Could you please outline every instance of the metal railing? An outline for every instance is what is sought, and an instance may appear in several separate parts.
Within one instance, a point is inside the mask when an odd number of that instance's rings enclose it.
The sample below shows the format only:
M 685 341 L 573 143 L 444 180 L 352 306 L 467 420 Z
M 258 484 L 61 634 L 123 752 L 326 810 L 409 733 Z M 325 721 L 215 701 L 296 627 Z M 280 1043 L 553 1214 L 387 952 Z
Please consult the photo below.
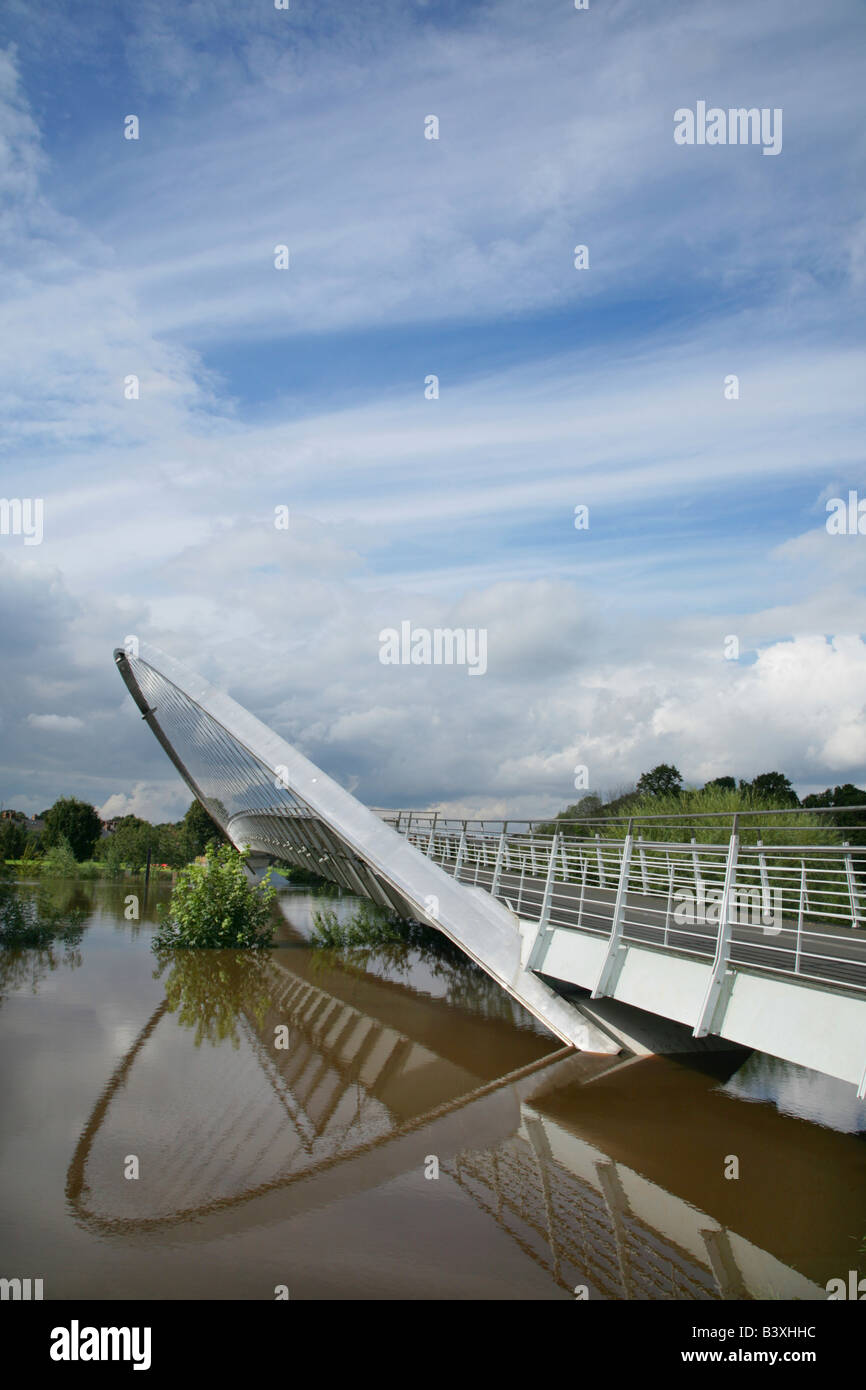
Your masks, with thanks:
M 621 940 L 713 961 L 713 993 L 727 968 L 747 968 L 866 993 L 866 821 L 851 813 L 866 813 L 866 807 L 845 808 L 846 825 L 836 825 L 831 818 L 840 811 L 797 810 L 623 817 L 551 822 L 452 819 L 430 812 L 380 811 L 383 818 L 459 881 L 484 888 L 520 916 L 545 928 L 569 928 L 609 938 L 611 955 Z

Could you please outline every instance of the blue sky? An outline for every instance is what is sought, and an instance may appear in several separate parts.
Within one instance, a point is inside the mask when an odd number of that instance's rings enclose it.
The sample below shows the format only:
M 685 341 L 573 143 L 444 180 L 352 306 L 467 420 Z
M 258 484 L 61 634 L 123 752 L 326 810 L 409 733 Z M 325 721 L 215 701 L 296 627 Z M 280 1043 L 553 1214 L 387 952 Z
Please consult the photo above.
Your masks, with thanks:
M 0 534 L 0 800 L 34 812 L 64 792 L 154 817 L 181 813 L 187 797 L 131 709 L 111 663 L 111 648 L 135 632 L 209 675 L 372 804 L 426 804 L 490 814 L 544 814 L 574 799 L 573 766 L 587 763 L 593 789 L 621 787 L 658 761 L 675 761 L 688 781 L 782 768 L 802 791 L 866 778 L 864 537 L 827 535 L 825 501 L 866 485 L 864 456 L 864 9 L 845 0 L 823 6 L 602 3 L 384 3 L 198 4 L 12 4 L 0 35 L 0 184 L 6 276 L 0 306 L 0 496 L 45 498 L 45 537 L 37 548 Z M 489 629 L 489 673 L 382 667 L 377 633 L 401 622 Z M 783 150 L 675 145 L 674 110 L 697 104 L 783 109 Z M 289 531 L 274 531 L 274 506 L 291 508 Z M 574 530 L 574 505 L 590 506 L 589 530 Z M 274 246 L 290 246 L 290 269 L 274 270 Z M 140 400 L 123 399 L 126 374 L 140 377 Z M 122 138 L 128 113 L 140 118 L 140 140 Z M 740 660 L 723 659 L 726 635 L 739 636 Z M 589 246 L 589 270 L 572 264 L 577 243 Z M 724 399 L 727 374 L 739 376 L 740 399 Z M 428 114 L 439 116 L 439 140 L 423 138 Z M 439 400 L 424 399 L 429 373 L 440 377 Z

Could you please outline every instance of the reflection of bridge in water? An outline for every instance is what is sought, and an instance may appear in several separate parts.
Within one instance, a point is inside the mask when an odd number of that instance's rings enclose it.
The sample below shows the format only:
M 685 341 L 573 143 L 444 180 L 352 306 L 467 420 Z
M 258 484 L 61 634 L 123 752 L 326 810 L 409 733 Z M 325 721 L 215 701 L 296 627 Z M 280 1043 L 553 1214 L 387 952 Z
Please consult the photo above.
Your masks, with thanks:
M 585 1284 L 591 1297 L 689 1299 L 776 1296 L 820 1298 L 824 1292 L 807 1276 L 729 1225 L 620 1158 L 605 1151 L 603 1136 L 582 1134 L 581 1113 L 596 1127 L 600 1111 L 592 1097 L 605 1088 L 604 1113 L 634 1095 L 636 1071 L 671 1063 L 593 1057 L 550 1048 L 539 1033 L 468 1013 L 371 975 L 329 967 L 316 952 L 290 948 L 274 951 L 246 975 L 238 962 L 188 953 L 166 985 L 169 999 L 156 1011 L 101 1095 L 69 1168 L 67 1193 L 79 1221 L 108 1240 L 194 1243 L 272 1225 L 422 1170 L 428 1154 L 438 1156 L 443 1181 L 452 1180 L 564 1293 Z M 143 1180 L 131 1184 L 118 1175 L 117 1153 L 139 1154 Z M 717 1080 L 694 1074 L 695 1098 L 706 1097 Z M 506 1055 L 509 1075 L 493 1074 L 492 1053 Z M 771 1127 L 795 1123 L 758 1106 Z M 275 1031 L 288 1027 L 289 1048 L 275 1048 Z M 211 987 L 215 968 L 225 977 L 222 996 Z M 817 1190 L 815 1202 L 833 1204 Z
M 843 1080 L 866 1096 L 866 941 L 862 929 L 863 854 L 798 817 L 741 812 L 728 818 L 647 817 L 544 834 L 528 823 L 448 822 L 433 814 L 373 813 L 239 705 L 162 654 L 136 643 L 134 651 L 116 650 L 115 661 L 143 717 L 191 789 L 238 847 L 249 846 L 259 861 L 304 865 L 353 892 L 440 930 L 562 1041 L 595 1053 L 682 1051 L 686 1033 L 701 1047 L 730 1043 L 762 1051 Z M 744 897 L 751 911 L 745 923 L 738 916 Z

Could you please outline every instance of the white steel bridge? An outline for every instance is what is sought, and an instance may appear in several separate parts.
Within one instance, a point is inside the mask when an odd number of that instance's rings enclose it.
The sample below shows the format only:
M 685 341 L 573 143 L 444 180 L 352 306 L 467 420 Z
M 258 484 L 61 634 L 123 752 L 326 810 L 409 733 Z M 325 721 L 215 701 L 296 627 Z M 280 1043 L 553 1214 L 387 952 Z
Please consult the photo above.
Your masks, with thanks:
M 850 1082 L 866 1095 L 866 936 L 862 899 L 866 858 L 862 824 L 837 828 L 831 815 L 787 811 L 703 817 L 676 816 L 549 823 L 449 820 L 433 812 L 371 811 L 233 700 L 148 645 L 130 638 L 114 659 L 143 717 L 190 788 L 236 846 L 250 851 L 253 863 L 301 865 L 355 893 L 442 932 L 562 1040 L 586 1051 L 683 1051 L 682 1037 L 757 1049 Z

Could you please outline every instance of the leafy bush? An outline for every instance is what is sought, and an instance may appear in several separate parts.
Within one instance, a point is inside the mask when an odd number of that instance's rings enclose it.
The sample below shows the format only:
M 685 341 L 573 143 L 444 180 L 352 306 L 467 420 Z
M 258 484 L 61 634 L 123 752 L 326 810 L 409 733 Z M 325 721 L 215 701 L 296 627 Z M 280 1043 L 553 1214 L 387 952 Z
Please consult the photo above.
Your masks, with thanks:
M 77 878 L 79 870 L 79 865 L 68 839 L 61 835 L 43 857 L 40 871 L 43 876 L 54 877 Z
M 265 948 L 271 944 L 273 933 L 272 906 L 277 893 L 269 885 L 269 874 L 261 886 L 254 887 L 245 875 L 243 858 L 231 845 L 217 847 L 210 845 L 203 864 L 192 864 L 179 872 L 168 907 L 160 905 L 161 924 L 152 944 L 155 951 L 183 948 Z

